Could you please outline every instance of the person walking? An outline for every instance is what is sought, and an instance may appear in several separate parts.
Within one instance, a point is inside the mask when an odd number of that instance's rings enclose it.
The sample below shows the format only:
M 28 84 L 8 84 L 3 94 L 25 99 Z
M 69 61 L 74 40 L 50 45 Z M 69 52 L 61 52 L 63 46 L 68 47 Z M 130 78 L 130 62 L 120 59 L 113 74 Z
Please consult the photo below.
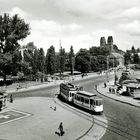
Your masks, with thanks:
M 3 104 L 2 100 L 0 100 L 0 111 L 2 111 L 2 108 Z
M 105 82 L 104 85 L 105 89 L 107 86 L 107 84 Z
M 61 122 L 58 128 L 60 131 L 60 136 L 63 136 L 64 132 L 63 130 L 63 126 L 62 122 Z
M 96 83 L 95 88 L 97 91 L 97 85 Z
M 14 95 L 10 94 L 10 103 L 13 103 L 13 96 Z

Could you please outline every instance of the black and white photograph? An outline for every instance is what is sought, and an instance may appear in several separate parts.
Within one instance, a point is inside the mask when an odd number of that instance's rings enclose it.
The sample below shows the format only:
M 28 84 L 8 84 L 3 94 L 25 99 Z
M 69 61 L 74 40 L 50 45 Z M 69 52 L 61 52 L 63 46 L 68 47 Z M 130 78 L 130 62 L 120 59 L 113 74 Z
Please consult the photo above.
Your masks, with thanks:
M 72 0 L 0 0 L 0 140 L 140 140 L 140 0 Z

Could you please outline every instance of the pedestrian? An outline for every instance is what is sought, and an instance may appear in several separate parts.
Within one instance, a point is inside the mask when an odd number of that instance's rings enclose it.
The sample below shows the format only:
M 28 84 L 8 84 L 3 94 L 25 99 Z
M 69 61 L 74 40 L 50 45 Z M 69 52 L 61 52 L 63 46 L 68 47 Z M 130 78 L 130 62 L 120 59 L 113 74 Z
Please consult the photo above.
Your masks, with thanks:
M 2 111 L 2 108 L 3 104 L 2 100 L 0 100 L 0 111 Z
M 56 105 L 54 108 L 54 111 L 56 111 Z
M 84 76 L 83 72 L 81 75 L 82 79 Z
M 111 87 L 109 87 L 109 92 L 111 92 Z
M 105 89 L 107 86 L 105 82 L 104 85 Z
M 13 103 L 13 97 L 11 93 L 10 96 L 10 103 Z
M 97 91 L 97 85 L 96 83 L 95 88 Z
M 64 132 L 63 130 L 63 126 L 62 122 L 61 122 L 58 128 L 60 131 L 60 136 L 63 136 Z

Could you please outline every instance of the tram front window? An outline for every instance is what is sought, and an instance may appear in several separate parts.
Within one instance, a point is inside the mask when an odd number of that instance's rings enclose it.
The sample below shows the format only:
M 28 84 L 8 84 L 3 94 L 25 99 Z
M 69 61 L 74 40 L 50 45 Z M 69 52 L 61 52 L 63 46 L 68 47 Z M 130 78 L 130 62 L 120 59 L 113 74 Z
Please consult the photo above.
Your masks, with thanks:
M 102 101 L 100 100 L 96 100 L 96 105 L 98 106 L 102 105 Z

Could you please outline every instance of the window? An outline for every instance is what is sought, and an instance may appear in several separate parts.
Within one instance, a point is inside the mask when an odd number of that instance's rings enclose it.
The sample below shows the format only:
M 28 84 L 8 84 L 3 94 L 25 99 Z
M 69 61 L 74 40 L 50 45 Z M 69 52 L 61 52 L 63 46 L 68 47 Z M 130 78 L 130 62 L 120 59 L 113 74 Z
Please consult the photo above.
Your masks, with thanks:
M 88 104 L 89 104 L 89 99 L 85 99 L 85 103 Z
M 94 101 L 92 100 L 90 100 L 90 104 L 93 105 L 94 103 Z
M 84 98 L 82 96 L 81 98 L 81 102 L 84 102 Z
M 96 105 L 98 106 L 102 105 L 102 101 L 100 100 L 96 100 Z
M 78 96 L 76 96 L 76 98 L 79 102 L 80 101 L 80 97 Z

